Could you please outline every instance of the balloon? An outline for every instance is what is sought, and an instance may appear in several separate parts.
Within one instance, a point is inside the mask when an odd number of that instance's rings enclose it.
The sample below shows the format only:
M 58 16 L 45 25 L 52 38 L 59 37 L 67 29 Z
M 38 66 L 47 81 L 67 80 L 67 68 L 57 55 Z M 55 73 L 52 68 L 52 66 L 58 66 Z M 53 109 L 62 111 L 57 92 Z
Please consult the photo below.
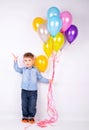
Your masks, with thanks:
M 53 49 L 53 39 L 50 35 L 50 37 L 46 43 L 44 44 L 43 45 L 44 52 L 45 52 L 49 59 L 50 55 L 51 56 Z
M 46 20 L 40 17 L 36 17 L 33 21 L 32 25 L 33 25 L 34 30 L 37 31 L 40 24 L 42 24 L 46 22 Z
M 44 72 L 46 69 L 48 65 L 48 60 L 44 55 L 40 55 L 36 58 L 35 63 L 35 67 L 37 67 L 40 72 Z
M 65 32 L 65 36 L 68 42 L 71 43 L 75 40 L 78 34 L 78 30 L 76 26 L 75 25 L 71 25 Z
M 40 24 L 38 28 L 38 33 L 40 37 L 43 42 L 47 42 L 48 38 L 50 37 L 50 33 L 48 32 L 47 25 L 45 22 L 44 24 Z
M 60 17 L 62 21 L 62 26 L 61 31 L 64 32 L 67 30 L 72 23 L 72 16 L 70 12 L 66 11 L 65 11 L 61 13 L 60 16 Z
M 60 12 L 58 8 L 56 7 L 50 7 L 47 12 L 47 18 L 49 18 L 53 16 L 59 16 Z
M 53 16 L 49 18 L 48 21 L 48 25 L 47 23 L 48 30 L 52 36 L 55 36 L 60 30 L 62 26 L 62 22 L 60 18 L 57 16 Z
M 54 37 L 53 38 L 54 42 L 53 43 L 53 48 L 57 53 L 59 49 L 60 50 L 63 46 L 65 41 L 64 35 L 60 32 Z

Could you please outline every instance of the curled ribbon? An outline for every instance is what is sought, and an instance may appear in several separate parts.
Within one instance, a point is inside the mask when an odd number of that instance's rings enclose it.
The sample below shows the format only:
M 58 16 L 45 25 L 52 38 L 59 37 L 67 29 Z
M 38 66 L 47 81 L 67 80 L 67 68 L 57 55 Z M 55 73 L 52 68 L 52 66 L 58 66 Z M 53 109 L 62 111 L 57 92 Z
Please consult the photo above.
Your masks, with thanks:
M 49 84 L 48 94 L 47 98 L 48 96 L 47 110 L 49 118 L 50 119 L 46 119 L 37 123 L 38 126 L 41 127 L 46 127 L 47 125 L 51 125 L 51 124 L 56 122 L 58 118 L 58 114 L 54 106 L 53 98 L 52 89 L 52 82 L 54 78 L 55 72 L 55 67 L 56 57 L 57 59 L 56 55 L 53 55 L 53 66 L 52 79 L 50 83 Z

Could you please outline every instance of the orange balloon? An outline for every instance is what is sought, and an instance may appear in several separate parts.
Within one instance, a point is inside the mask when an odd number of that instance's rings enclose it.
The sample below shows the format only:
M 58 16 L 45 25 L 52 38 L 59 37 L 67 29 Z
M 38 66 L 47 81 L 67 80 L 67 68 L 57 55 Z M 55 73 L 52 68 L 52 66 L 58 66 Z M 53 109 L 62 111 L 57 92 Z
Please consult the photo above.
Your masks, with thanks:
M 36 58 L 35 63 L 35 67 L 37 67 L 40 72 L 44 72 L 47 68 L 48 64 L 48 60 L 44 55 L 40 55 Z
M 45 23 L 46 21 L 46 20 L 40 17 L 36 17 L 33 21 L 33 23 L 32 24 L 35 31 L 39 31 L 38 30 L 39 25 Z

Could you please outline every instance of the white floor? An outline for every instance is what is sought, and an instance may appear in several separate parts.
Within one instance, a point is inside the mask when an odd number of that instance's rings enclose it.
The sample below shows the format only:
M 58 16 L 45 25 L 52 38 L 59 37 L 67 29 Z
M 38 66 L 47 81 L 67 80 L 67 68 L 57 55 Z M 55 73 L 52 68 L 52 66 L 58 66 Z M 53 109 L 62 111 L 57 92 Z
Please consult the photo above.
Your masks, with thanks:
M 55 124 L 47 126 L 47 127 L 42 128 L 38 126 L 37 126 L 36 122 L 34 125 L 30 125 L 29 123 L 23 123 L 18 119 L 19 120 L 15 119 L 3 119 L 1 120 L 0 118 L 0 130 L 37 130 L 35 129 L 40 130 L 42 129 L 47 130 L 55 130 L 53 129 L 58 130 L 89 130 L 89 122 L 85 122 L 77 121 L 79 122 L 75 121 L 64 121 L 66 122 L 62 121 L 56 122 Z

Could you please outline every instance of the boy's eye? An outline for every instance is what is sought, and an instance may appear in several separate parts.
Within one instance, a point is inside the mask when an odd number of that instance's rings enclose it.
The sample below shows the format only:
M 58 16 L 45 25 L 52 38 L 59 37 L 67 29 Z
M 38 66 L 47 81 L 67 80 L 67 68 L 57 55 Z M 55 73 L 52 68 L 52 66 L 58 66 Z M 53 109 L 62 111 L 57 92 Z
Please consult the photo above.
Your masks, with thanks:
M 30 62 L 32 60 L 25 60 L 25 62 L 29 62 L 28 61 Z

